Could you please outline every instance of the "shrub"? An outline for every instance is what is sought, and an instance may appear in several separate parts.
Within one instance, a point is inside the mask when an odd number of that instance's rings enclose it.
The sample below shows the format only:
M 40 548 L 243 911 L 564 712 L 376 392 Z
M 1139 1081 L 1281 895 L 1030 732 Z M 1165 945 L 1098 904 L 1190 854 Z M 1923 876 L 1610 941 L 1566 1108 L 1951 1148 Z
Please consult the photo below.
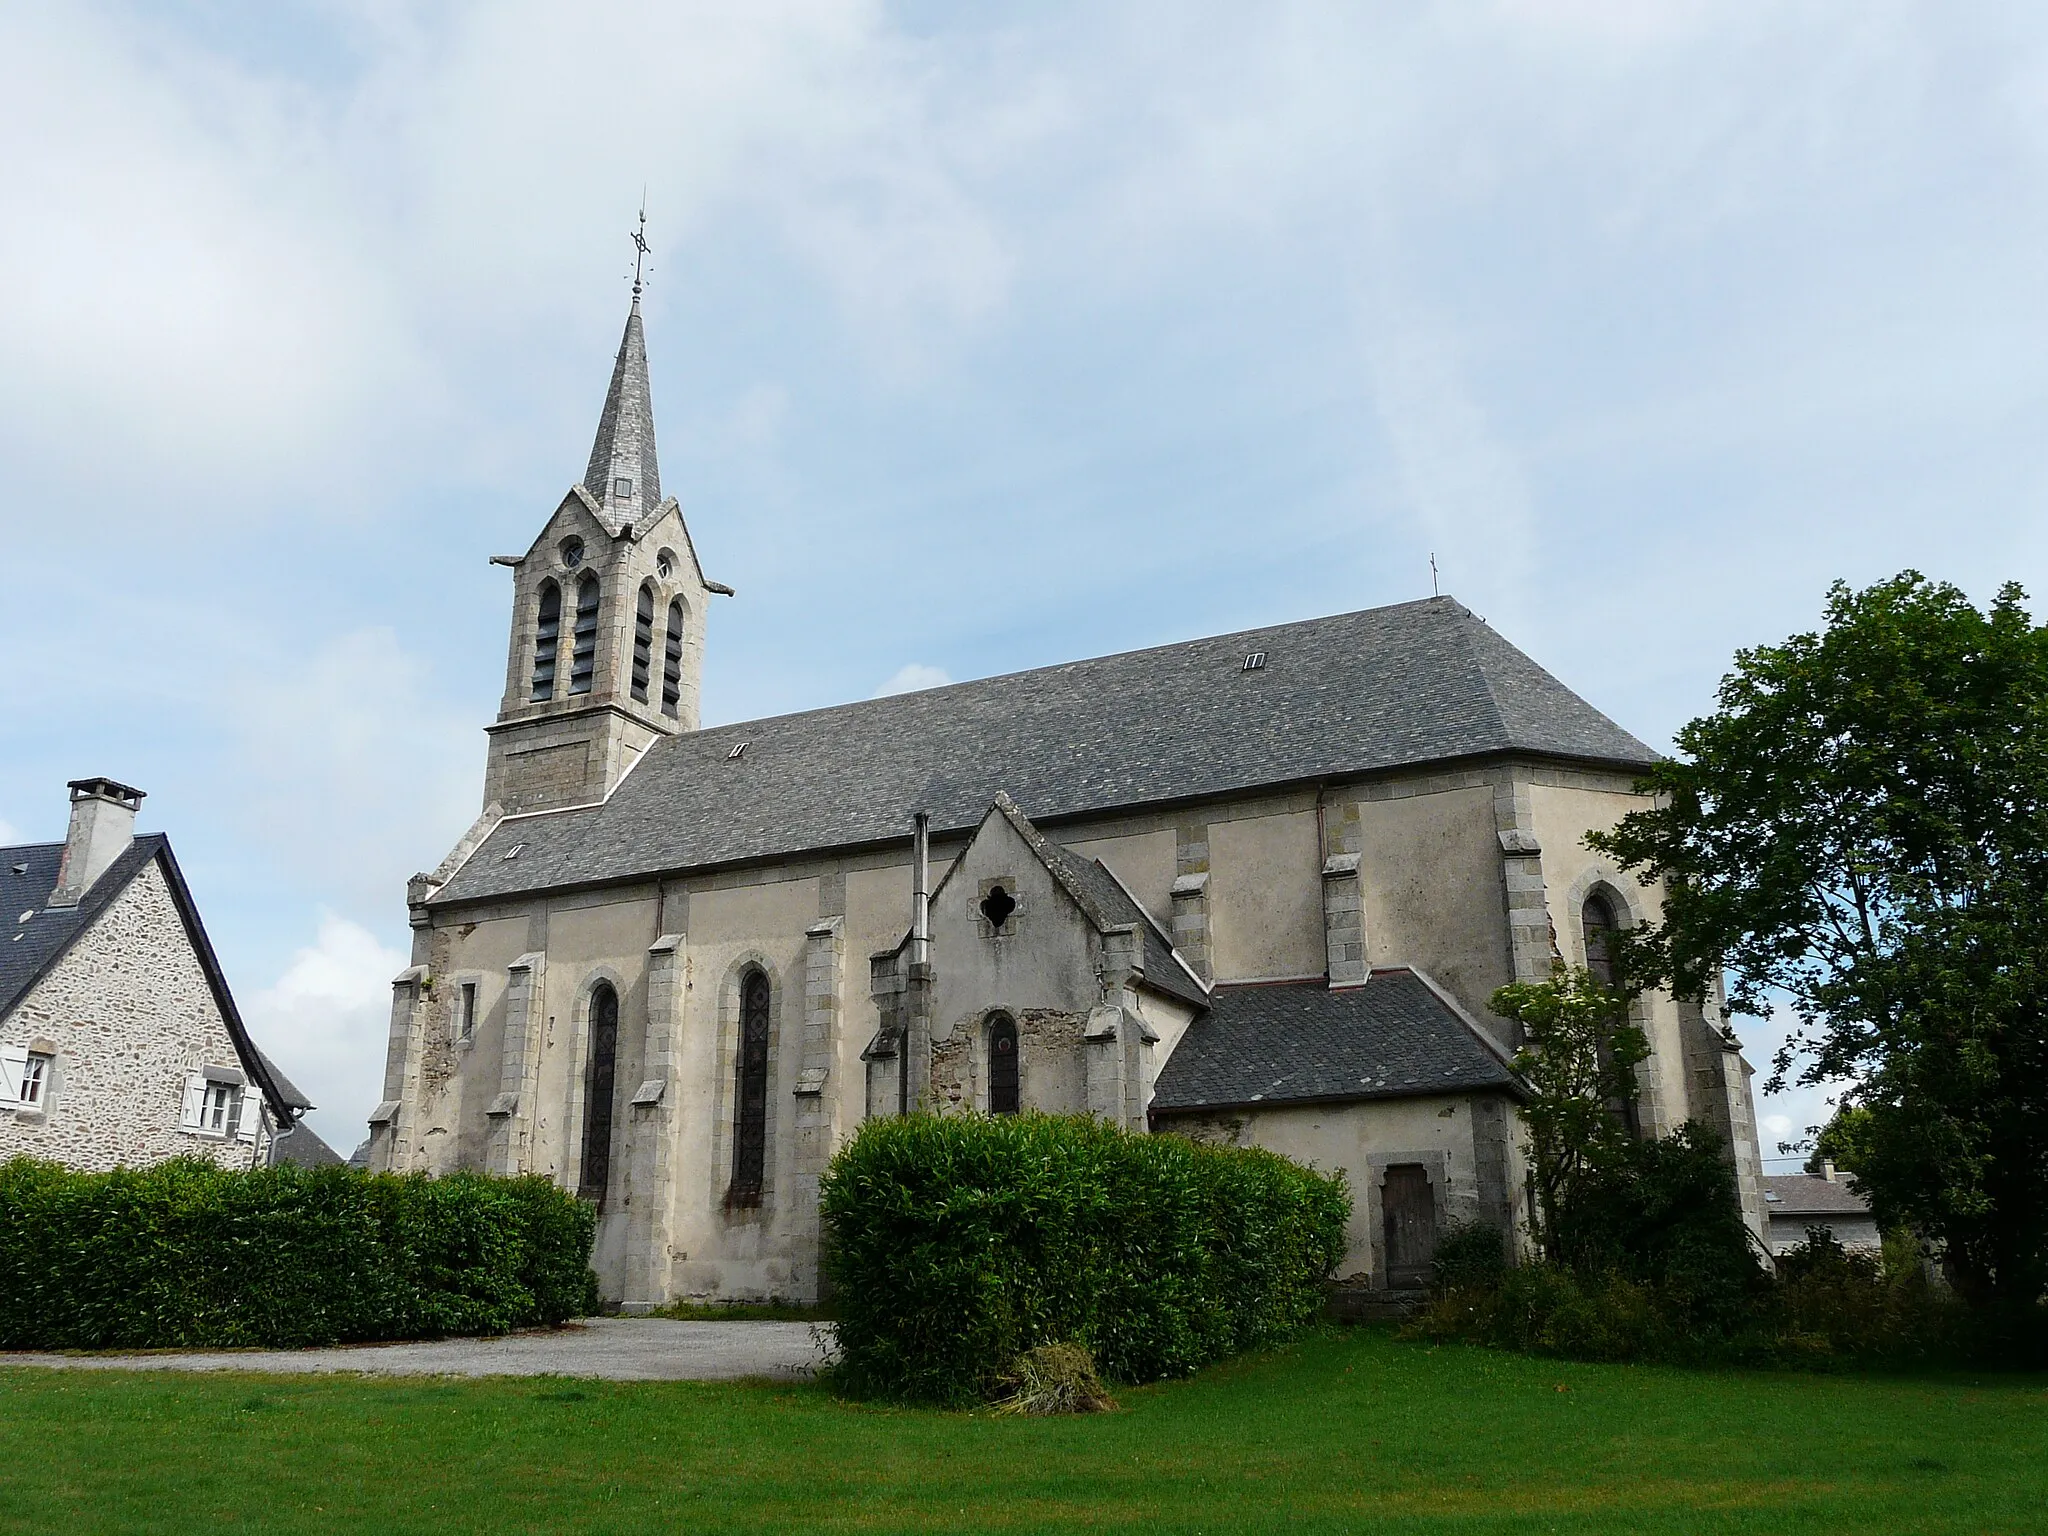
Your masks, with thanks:
M 1455 1291 L 1488 1288 L 1497 1285 L 1507 1268 L 1504 1234 L 1497 1228 L 1480 1220 L 1453 1225 L 1438 1241 L 1432 1261 L 1432 1290 L 1439 1295 Z
M 497 1332 L 559 1321 L 595 1310 L 595 1282 L 588 1266 L 596 1213 L 540 1177 L 368 1175 L 344 1168 L 227 1170 L 194 1158 L 105 1173 L 82 1173 L 18 1157 L 0 1166 L 0 1349 L 288 1346 Z
M 1206 1148 L 1173 1136 L 1134 1135 L 1093 1119 L 1029 1114 L 1003 1117 L 917 1115 L 869 1121 L 835 1157 L 821 1185 L 821 1207 L 829 1232 L 823 1263 L 839 1308 L 840 1380 L 854 1394 L 962 1404 L 994 1396 L 1020 1354 L 1046 1343 L 1079 1342 L 1111 1380 L 1138 1382 L 1185 1374 L 1213 1359 L 1285 1338 L 1319 1314 L 1325 1280 L 1343 1254 L 1350 1203 L 1340 1175 L 1326 1177 L 1263 1150 Z

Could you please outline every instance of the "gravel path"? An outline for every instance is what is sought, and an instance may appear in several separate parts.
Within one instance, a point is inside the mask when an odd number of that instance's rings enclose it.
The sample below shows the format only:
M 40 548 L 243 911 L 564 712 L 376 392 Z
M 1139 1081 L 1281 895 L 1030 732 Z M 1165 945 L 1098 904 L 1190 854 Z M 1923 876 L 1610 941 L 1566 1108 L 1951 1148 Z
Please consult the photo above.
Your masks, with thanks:
M 811 1375 L 823 1358 L 811 1324 L 799 1322 L 697 1322 L 649 1318 L 594 1317 L 560 1328 L 494 1337 L 294 1350 L 82 1355 L 38 1353 L 0 1354 L 0 1367 L 28 1366 L 96 1370 L 239 1371 L 266 1373 L 349 1373 L 468 1376 L 563 1376 L 626 1380 L 727 1380 L 751 1377 L 798 1379 Z M 829 1338 L 829 1325 L 817 1325 L 820 1334 Z

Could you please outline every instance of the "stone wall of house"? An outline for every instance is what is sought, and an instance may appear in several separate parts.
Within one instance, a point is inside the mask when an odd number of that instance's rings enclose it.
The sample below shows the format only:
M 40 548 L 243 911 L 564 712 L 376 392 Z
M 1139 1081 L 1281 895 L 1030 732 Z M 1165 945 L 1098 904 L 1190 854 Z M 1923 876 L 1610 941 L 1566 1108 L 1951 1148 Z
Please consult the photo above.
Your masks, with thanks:
M 0 1159 L 21 1153 L 89 1170 L 148 1165 L 178 1155 L 200 1155 L 230 1166 L 248 1166 L 257 1151 L 255 1143 L 180 1129 L 181 1109 L 188 1076 L 206 1066 L 240 1068 L 239 1059 L 159 864 L 152 862 L 142 870 L 0 1025 L 0 1043 L 46 1051 L 56 1058 L 43 1110 L 0 1112 Z

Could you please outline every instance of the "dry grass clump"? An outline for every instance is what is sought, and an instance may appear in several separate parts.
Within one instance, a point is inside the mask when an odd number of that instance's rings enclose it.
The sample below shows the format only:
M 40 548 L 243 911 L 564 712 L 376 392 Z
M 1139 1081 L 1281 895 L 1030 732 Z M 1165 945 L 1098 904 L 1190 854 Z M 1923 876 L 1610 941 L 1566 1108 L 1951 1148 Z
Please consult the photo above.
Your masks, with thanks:
M 1099 1379 L 1090 1351 L 1077 1343 L 1055 1343 L 1036 1347 L 1017 1357 L 1004 1383 L 1011 1391 L 993 1405 L 998 1414 L 1035 1416 L 1088 1413 L 1110 1410 L 1117 1406 Z

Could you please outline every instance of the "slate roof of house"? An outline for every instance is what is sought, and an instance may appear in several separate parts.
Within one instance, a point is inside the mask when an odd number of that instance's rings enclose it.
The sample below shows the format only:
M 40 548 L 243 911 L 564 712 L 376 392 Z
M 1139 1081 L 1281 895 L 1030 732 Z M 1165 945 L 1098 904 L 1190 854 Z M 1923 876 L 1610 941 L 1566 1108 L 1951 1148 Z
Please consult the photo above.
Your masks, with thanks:
M 286 1164 L 309 1168 L 343 1165 L 344 1159 L 302 1120 L 276 1135 L 271 1145 L 270 1160 L 271 1165 Z
M 1800 1174 L 1764 1177 L 1766 1212 L 1774 1217 L 1833 1216 L 1866 1216 L 1870 1214 L 1869 1203 L 1851 1183 L 1840 1179 L 1833 1181 L 1815 1175 Z
M 1190 1025 L 1159 1074 L 1151 1109 L 1157 1112 L 1249 1107 L 1264 1104 L 1382 1099 L 1491 1090 L 1520 1095 L 1527 1090 L 1500 1053 L 1459 1009 L 1421 974 L 1409 968 L 1376 969 L 1363 986 L 1329 989 L 1322 981 L 1215 987 L 1208 1012 Z
M 254 1044 L 241 1017 L 166 835 L 141 834 L 98 876 L 74 908 L 48 908 L 44 903 L 55 888 L 63 842 L 0 847 L 0 900 L 4 900 L 4 935 L 0 935 L 0 1020 L 6 1017 L 151 861 L 160 861 L 167 885 L 243 1065 L 277 1112 L 286 1117 L 311 1106 Z
M 661 738 L 601 805 L 506 818 L 434 897 L 443 904 L 907 840 L 910 812 L 925 809 L 939 834 L 971 828 L 1001 787 L 1044 821 L 1511 752 L 1642 769 L 1657 754 L 1576 695 L 1454 599 L 1437 598 L 1222 636 Z M 1257 671 L 1243 667 L 1252 652 L 1265 656 Z

